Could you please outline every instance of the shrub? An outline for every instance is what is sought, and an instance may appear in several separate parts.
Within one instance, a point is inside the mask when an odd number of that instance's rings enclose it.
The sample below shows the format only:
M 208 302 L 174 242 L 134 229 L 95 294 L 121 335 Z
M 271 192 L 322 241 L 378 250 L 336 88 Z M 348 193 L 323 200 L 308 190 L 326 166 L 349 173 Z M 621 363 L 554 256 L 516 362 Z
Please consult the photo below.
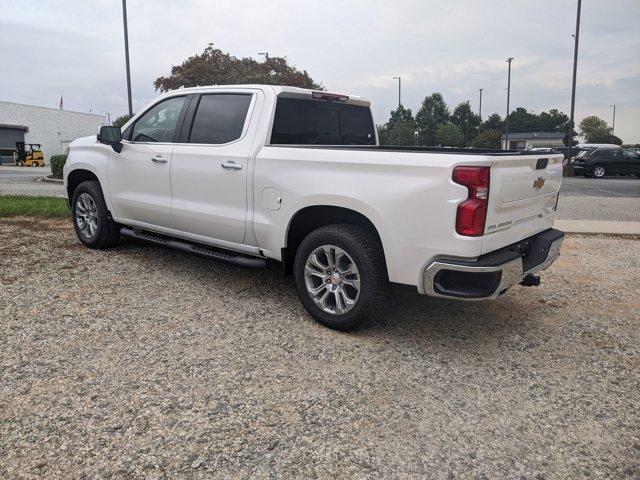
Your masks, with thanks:
M 62 155 L 52 155 L 50 158 L 50 162 L 51 166 L 52 174 L 54 178 L 62 178 L 63 174 L 63 168 L 66 161 L 67 155 L 60 154 Z

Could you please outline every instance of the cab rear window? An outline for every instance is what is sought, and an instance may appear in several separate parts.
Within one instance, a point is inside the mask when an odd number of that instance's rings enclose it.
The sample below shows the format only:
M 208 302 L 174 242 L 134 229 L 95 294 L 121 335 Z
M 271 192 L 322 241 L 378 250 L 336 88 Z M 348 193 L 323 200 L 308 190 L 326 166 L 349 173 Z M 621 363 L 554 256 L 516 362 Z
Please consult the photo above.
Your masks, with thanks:
M 329 102 L 322 100 L 312 100 L 289 98 L 278 98 L 270 144 L 282 145 L 375 145 L 375 131 L 370 109 L 365 106 L 352 105 L 339 102 Z

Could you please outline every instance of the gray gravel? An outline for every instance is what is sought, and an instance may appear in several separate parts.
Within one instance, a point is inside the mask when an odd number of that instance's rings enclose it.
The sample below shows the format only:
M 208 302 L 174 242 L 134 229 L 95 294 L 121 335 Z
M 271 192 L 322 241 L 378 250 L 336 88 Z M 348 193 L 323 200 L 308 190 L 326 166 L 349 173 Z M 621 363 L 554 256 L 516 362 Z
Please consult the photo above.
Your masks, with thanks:
M 640 242 L 632 239 L 569 236 L 561 259 L 545 274 L 540 288 L 517 288 L 506 297 L 491 303 L 459 303 L 422 298 L 410 288 L 394 288 L 394 300 L 382 321 L 356 334 L 337 333 L 315 324 L 300 307 L 290 278 L 283 278 L 275 265 L 261 272 L 243 270 L 175 252 L 132 243 L 107 251 L 92 251 L 80 246 L 66 220 L 0 219 L 0 478 L 640 478 L 640 299 Z

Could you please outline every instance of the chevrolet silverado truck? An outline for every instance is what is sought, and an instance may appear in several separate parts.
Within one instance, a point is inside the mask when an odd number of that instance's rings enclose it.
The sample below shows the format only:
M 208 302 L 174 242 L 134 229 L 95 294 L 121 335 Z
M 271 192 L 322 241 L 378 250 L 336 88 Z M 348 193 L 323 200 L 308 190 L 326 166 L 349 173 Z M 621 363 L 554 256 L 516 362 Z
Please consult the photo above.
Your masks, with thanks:
M 553 153 L 447 148 L 380 146 L 369 102 L 365 98 L 264 84 L 184 88 L 162 94 L 122 127 L 104 126 L 97 135 L 72 142 L 63 176 L 78 239 L 89 248 L 104 249 L 115 245 L 125 236 L 244 267 L 264 267 L 269 258 L 282 263 L 286 272 L 292 273 L 299 298 L 310 315 L 325 326 L 350 331 L 377 315 L 389 300 L 389 283 L 414 285 L 420 294 L 456 300 L 496 299 L 514 285 L 538 285 L 537 272 L 548 267 L 558 256 L 564 233 L 552 228 L 562 176 L 562 155 Z

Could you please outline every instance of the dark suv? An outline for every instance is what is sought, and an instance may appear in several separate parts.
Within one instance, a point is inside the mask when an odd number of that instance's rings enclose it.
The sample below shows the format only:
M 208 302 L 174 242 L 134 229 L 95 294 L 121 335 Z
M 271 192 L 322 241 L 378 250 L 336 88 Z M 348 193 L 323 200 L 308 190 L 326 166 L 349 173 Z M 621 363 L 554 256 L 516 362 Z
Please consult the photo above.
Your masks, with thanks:
M 601 178 L 608 175 L 633 175 L 640 176 L 640 156 L 631 150 L 621 149 L 598 148 L 594 149 L 581 151 L 576 157 L 572 158 L 570 164 L 573 169 L 574 175 L 592 176 L 597 178 Z

